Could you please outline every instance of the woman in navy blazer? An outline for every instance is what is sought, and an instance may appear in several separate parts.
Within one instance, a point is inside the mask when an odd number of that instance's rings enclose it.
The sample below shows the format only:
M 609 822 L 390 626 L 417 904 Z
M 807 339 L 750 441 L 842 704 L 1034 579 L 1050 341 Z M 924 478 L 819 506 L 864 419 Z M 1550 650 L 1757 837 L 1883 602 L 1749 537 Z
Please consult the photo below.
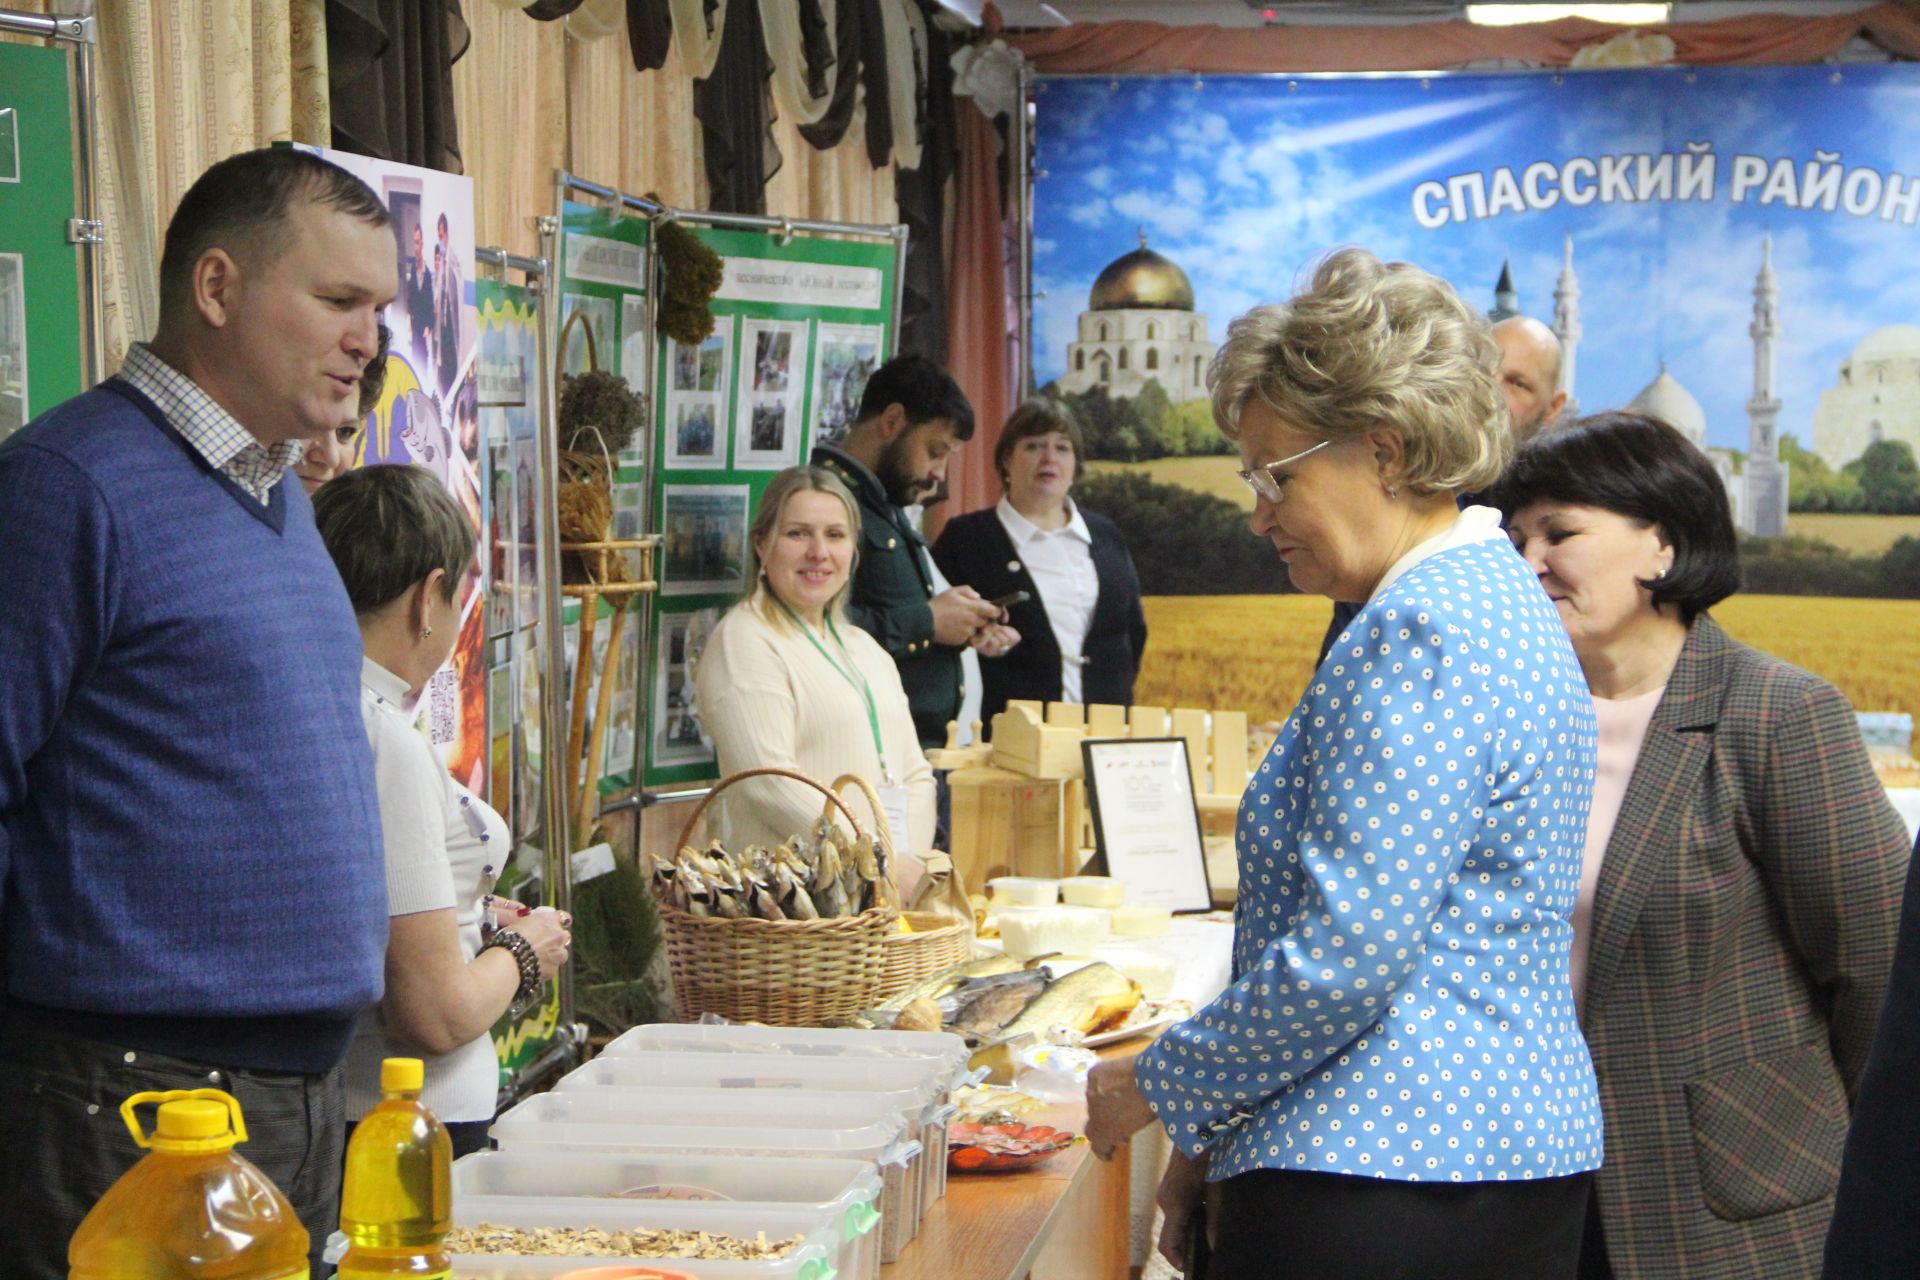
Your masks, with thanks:
M 1009 607 L 1007 623 L 1022 637 L 1016 646 L 997 655 L 983 651 L 981 719 L 987 723 L 1012 699 L 1129 705 L 1147 634 L 1138 576 L 1122 534 L 1113 522 L 1074 503 L 1067 493 L 1082 471 L 1084 436 L 1068 409 L 1056 401 L 1036 397 L 1019 407 L 1005 424 L 994 454 L 1005 495 L 997 506 L 949 521 L 931 552 L 945 577 L 968 585 L 990 600 L 1024 590 L 1030 598 Z

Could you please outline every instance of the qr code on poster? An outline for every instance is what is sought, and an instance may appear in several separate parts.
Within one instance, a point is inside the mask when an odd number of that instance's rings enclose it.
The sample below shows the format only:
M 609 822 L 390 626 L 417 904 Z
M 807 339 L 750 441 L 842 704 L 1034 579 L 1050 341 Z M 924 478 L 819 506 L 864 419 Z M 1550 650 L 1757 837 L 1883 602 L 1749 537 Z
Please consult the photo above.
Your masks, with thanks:
M 460 692 L 457 677 L 450 668 L 443 668 L 434 674 L 429 684 L 427 703 L 430 709 L 429 730 L 430 739 L 436 745 L 447 746 L 455 742 Z

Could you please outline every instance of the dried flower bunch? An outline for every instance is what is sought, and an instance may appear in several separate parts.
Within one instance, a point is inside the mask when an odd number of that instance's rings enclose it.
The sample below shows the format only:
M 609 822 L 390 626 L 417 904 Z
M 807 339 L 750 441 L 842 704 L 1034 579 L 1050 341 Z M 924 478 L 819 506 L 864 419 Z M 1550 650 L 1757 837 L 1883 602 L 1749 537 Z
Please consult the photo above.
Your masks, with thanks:
M 671 219 L 655 222 L 653 234 L 662 265 L 662 281 L 657 322 L 660 331 L 683 345 L 698 345 L 713 333 L 715 320 L 709 303 L 725 278 L 721 257 L 686 227 Z
M 562 376 L 558 408 L 560 447 L 566 451 L 599 454 L 603 441 L 606 453 L 616 455 L 627 448 L 646 419 L 648 410 L 647 396 L 633 390 L 624 377 L 604 370 L 592 370 L 578 374 Z

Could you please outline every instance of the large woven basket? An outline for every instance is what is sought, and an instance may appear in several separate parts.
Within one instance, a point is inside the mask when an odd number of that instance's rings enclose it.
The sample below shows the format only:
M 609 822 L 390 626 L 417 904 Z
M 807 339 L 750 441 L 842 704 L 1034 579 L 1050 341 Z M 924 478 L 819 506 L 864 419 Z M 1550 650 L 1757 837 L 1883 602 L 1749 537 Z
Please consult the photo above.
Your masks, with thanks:
M 949 920 L 932 912 L 901 912 L 913 932 L 891 932 L 886 936 L 878 999 L 883 1000 L 937 972 L 961 964 L 970 959 L 972 932 L 965 923 Z M 866 799 L 871 811 L 873 827 L 887 851 L 898 847 L 882 804 L 868 779 L 850 773 L 835 780 L 833 790 L 837 793 L 849 784 L 855 785 Z
M 818 1026 L 840 1021 L 877 1003 L 882 972 L 884 939 L 896 928 L 898 914 L 889 896 L 859 916 L 805 921 L 777 921 L 698 917 L 660 901 L 677 1014 L 685 1022 L 711 1012 L 731 1020 L 791 1026 Z M 821 791 L 828 815 L 838 806 L 858 835 L 867 829 L 835 792 L 807 776 L 784 769 L 762 768 L 736 772 L 715 785 L 688 819 L 678 844 L 689 844 L 707 807 L 726 787 L 755 776 L 779 776 L 795 780 Z

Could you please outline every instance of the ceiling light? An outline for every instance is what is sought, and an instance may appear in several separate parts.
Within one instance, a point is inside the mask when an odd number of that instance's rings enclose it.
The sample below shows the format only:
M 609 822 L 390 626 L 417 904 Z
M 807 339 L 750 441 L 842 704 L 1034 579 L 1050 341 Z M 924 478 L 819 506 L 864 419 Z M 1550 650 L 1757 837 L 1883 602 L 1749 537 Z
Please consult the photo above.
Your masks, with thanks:
M 1470 3 L 1465 6 L 1468 21 L 1480 25 L 1507 26 L 1552 21 L 1569 17 L 1578 17 L 1621 26 L 1661 25 L 1669 20 L 1672 3 L 1589 3 L 1585 4 L 1525 3 Z

